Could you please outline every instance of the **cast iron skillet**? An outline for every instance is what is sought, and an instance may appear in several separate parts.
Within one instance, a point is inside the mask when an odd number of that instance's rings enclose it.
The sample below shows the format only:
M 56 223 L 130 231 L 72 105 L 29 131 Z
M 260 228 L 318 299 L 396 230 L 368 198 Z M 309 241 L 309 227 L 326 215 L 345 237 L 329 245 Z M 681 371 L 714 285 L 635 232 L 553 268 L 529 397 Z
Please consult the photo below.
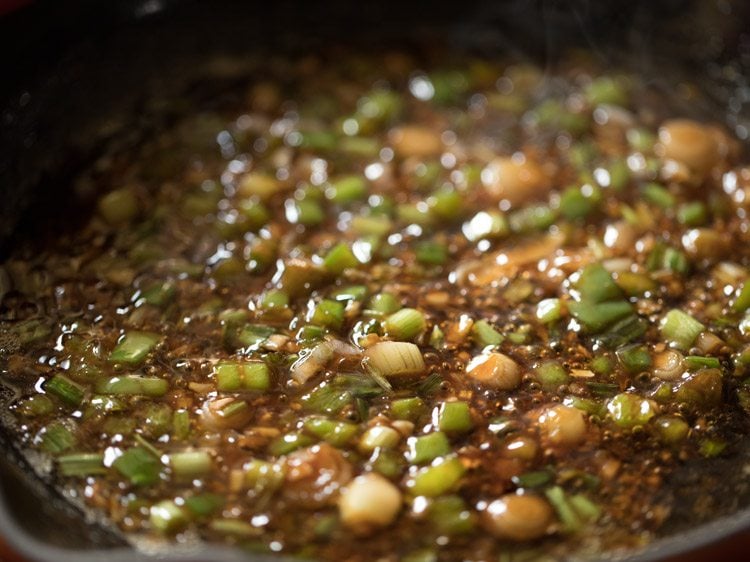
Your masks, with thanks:
M 70 179 L 113 141 L 128 146 L 195 100 L 204 101 L 228 86 L 242 69 L 243 57 L 285 51 L 306 53 L 330 44 L 375 51 L 437 43 L 451 50 L 484 53 L 509 52 L 549 63 L 570 47 L 585 47 L 606 62 L 627 58 L 656 87 L 669 92 L 685 71 L 705 89 L 708 101 L 698 111 L 716 110 L 741 137 L 750 131 L 750 112 L 742 105 L 750 100 L 750 39 L 741 33 L 750 27 L 750 11 L 741 0 L 667 0 L 650 2 L 575 0 L 463 0 L 444 3 L 383 0 L 374 3 L 337 0 L 298 3 L 291 0 L 245 2 L 182 0 L 68 0 L 64 2 L 38 2 L 0 21 L 0 264 L 14 244 L 27 237 L 50 235 L 70 221 L 91 196 L 70 187 Z M 2 424 L 3 407 L 12 396 L 0 386 L 0 535 L 27 559 L 45 561 L 211 560 L 218 562 L 269 558 L 214 546 L 207 550 L 136 552 L 107 523 L 90 520 L 58 495 L 43 476 L 19 456 Z M 681 485 L 676 513 L 665 527 L 665 537 L 643 551 L 624 557 L 632 562 L 662 559 L 692 550 L 750 528 L 750 483 L 744 483 L 742 467 L 750 462 L 750 437 L 737 458 L 718 460 L 711 470 L 678 472 L 673 476 Z M 704 522 L 690 513 L 695 491 L 711 487 L 717 503 L 713 520 Z

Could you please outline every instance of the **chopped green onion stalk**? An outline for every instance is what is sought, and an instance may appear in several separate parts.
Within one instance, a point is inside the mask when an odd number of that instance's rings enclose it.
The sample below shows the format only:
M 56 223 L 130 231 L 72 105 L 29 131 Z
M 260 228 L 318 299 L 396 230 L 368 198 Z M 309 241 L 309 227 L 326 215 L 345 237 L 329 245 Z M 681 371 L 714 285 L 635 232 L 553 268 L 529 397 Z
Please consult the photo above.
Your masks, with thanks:
M 412 340 L 425 331 L 427 324 L 423 314 L 418 310 L 411 308 L 404 308 L 388 316 L 383 323 L 384 329 L 387 335 L 397 340 L 405 341 Z
M 162 339 L 160 335 L 148 332 L 131 331 L 125 334 L 118 343 L 109 356 L 109 361 L 113 363 L 120 363 L 132 366 L 138 366 L 143 362 L 149 353 L 157 344 Z

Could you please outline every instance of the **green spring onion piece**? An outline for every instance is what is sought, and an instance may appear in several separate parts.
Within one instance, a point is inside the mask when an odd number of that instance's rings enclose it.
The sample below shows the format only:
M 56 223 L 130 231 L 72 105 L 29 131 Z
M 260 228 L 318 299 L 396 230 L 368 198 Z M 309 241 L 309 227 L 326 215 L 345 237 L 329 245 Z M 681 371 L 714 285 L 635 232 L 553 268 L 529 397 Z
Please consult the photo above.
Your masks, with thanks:
M 173 473 L 177 478 L 190 480 L 207 475 L 211 471 L 213 464 L 211 456 L 207 451 L 187 451 L 183 452 L 173 453 L 168 456 L 170 465 Z
M 549 298 L 541 301 L 537 304 L 536 313 L 536 317 L 541 323 L 548 324 L 558 321 L 562 316 L 563 308 L 561 299 L 557 298 Z
M 271 219 L 271 214 L 267 207 L 253 198 L 242 198 L 237 203 L 238 216 L 245 220 L 240 221 L 243 231 L 257 231 L 267 223 Z
M 422 399 L 418 397 L 413 397 L 409 398 L 394 399 L 390 406 L 390 410 L 393 416 L 397 419 L 403 419 L 412 421 L 416 421 L 425 411 L 425 405 Z
M 329 131 L 308 131 L 306 132 L 301 132 L 301 141 L 298 147 L 305 149 L 326 151 L 334 149 L 337 143 L 337 138 L 335 134 Z
M 649 183 L 642 187 L 642 194 L 647 201 L 666 210 L 674 208 L 676 204 L 676 198 L 664 187 L 655 183 Z
M 145 413 L 143 431 L 146 436 L 156 439 L 168 433 L 171 429 L 173 412 L 171 407 L 167 404 L 163 403 L 151 403 L 146 406 L 144 412 Z
M 630 304 L 626 301 L 614 301 L 610 302 L 593 303 L 587 302 L 572 302 L 568 303 L 568 308 L 572 316 L 590 333 L 599 333 L 615 322 L 633 314 L 633 310 Z
M 80 477 L 92 475 L 105 474 L 107 471 L 104 465 L 104 456 L 100 453 L 71 453 L 57 457 L 58 472 L 64 476 L 73 476 Z
M 189 436 L 191 427 L 190 415 L 187 409 L 179 409 L 174 411 L 172 423 L 172 435 L 174 439 L 181 440 L 185 440 Z
M 430 504 L 428 510 L 428 519 L 434 529 L 442 535 L 457 535 L 470 533 L 474 530 L 476 521 L 475 516 L 460 496 L 451 495 L 435 498 Z
M 232 400 L 232 401 L 223 406 L 218 410 L 217 414 L 223 418 L 227 419 L 240 414 L 244 413 L 249 407 L 247 403 L 243 400 Z
M 688 314 L 678 309 L 673 309 L 667 313 L 660 323 L 660 327 L 661 335 L 677 348 L 683 350 L 688 350 L 692 345 L 698 335 L 705 330 L 705 326 Z
M 169 387 L 169 383 L 166 379 L 136 375 L 125 375 L 123 376 L 117 376 L 99 381 L 96 386 L 96 392 L 102 394 L 125 395 L 139 395 L 155 397 L 163 396 L 167 391 Z
M 511 232 L 522 234 L 545 230 L 555 223 L 556 215 L 555 211 L 546 206 L 528 206 L 513 212 L 508 217 L 508 222 Z
M 423 464 L 431 461 L 435 459 L 449 454 L 452 449 L 449 441 L 445 434 L 440 431 L 417 437 L 410 437 L 407 442 L 409 448 L 406 455 L 409 462 L 413 464 Z
M 361 236 L 368 236 L 383 237 L 393 231 L 393 223 L 391 219 L 384 215 L 374 215 L 369 216 L 357 215 L 352 218 L 351 229 L 357 234 Z
M 179 506 L 172 500 L 164 500 L 150 507 L 150 523 L 152 527 L 159 532 L 165 534 L 173 534 L 183 529 L 188 523 L 188 518 L 183 507 Z
M 380 293 L 373 296 L 368 303 L 367 312 L 376 315 L 387 315 L 396 312 L 401 306 L 396 297 L 390 293 Z
M 430 466 L 422 468 L 415 473 L 412 477 L 407 480 L 406 486 L 410 493 L 415 496 L 421 496 L 434 497 L 442 495 L 450 491 L 456 487 L 465 472 L 465 468 L 459 458 L 455 457 L 441 457 Z
M 44 388 L 46 392 L 58 398 L 66 404 L 70 406 L 79 406 L 83 401 L 85 393 L 85 388 L 71 380 L 67 376 L 60 374 L 55 375 L 44 384 Z
M 39 436 L 39 445 L 42 450 L 51 454 L 58 454 L 67 450 L 75 446 L 78 441 L 73 428 L 59 421 L 55 421 L 46 426 Z
M 445 336 L 443 332 L 437 324 L 435 324 L 429 338 L 429 345 L 436 349 L 442 349 L 445 343 Z
M 279 437 L 270 443 L 268 447 L 268 451 L 271 455 L 278 456 L 286 455 L 300 448 L 314 444 L 314 440 L 305 434 L 292 432 Z
M 331 296 L 334 300 L 341 301 L 348 301 L 352 300 L 357 301 L 363 301 L 368 291 L 366 286 L 362 285 L 353 285 L 340 288 L 334 291 Z
M 580 295 L 580 301 L 594 304 L 618 300 L 623 298 L 622 292 L 608 271 L 600 264 L 592 264 L 584 268 L 581 272 L 579 278 L 575 281 L 573 285 Z
M 534 370 L 536 377 L 544 390 L 549 392 L 555 391 L 563 385 L 568 384 L 570 378 L 565 368 L 558 362 L 554 360 L 541 362 Z
M 274 490 L 283 484 L 285 477 L 285 469 L 283 464 L 264 461 L 257 459 L 252 459 L 243 465 L 242 469 L 244 473 L 244 485 L 251 489 L 258 491 L 265 490 Z
M 620 389 L 619 385 L 614 383 L 606 383 L 593 381 L 589 381 L 585 383 L 587 388 L 594 396 L 601 397 L 610 397 L 615 395 Z
M 505 338 L 485 320 L 478 320 L 472 325 L 471 332 L 472 338 L 475 343 L 481 347 L 496 346 L 502 343 Z
M 732 309 L 737 312 L 743 312 L 750 308 L 750 281 L 746 281 L 742 286 L 738 292 L 737 297 L 732 304 Z
M 338 143 L 338 149 L 351 155 L 366 157 L 376 157 L 378 154 L 381 146 L 376 138 L 347 136 L 340 139 Z
M 699 448 L 699 453 L 705 458 L 713 458 L 721 455 L 725 451 L 727 444 L 725 441 L 717 439 L 708 438 L 701 441 Z
M 131 221 L 139 213 L 139 206 L 137 197 L 133 190 L 128 188 L 122 188 L 110 192 L 101 197 L 98 204 L 98 211 L 107 223 L 111 225 L 118 226 L 123 225 Z
M 422 241 L 417 244 L 415 250 L 415 255 L 418 262 L 425 265 L 444 265 L 447 261 L 449 256 L 447 248 L 442 244 L 430 241 Z
M 646 294 L 655 292 L 658 288 L 658 284 L 647 274 L 626 271 L 618 273 L 617 278 L 617 285 L 629 296 L 642 296 Z
M 569 497 L 569 503 L 576 512 L 584 521 L 589 522 L 596 521 L 601 515 L 601 508 L 594 503 L 583 494 L 576 494 Z
M 634 394 L 624 393 L 620 393 L 611 399 L 607 404 L 607 410 L 612 420 L 619 426 L 625 428 L 631 428 L 646 424 L 656 413 L 654 406 L 650 401 Z
M 469 404 L 462 401 L 453 401 L 449 402 L 444 402 L 436 408 L 433 414 L 436 420 L 436 424 L 441 431 L 459 433 L 469 431 L 474 426 Z
M 148 332 L 132 331 L 127 333 L 122 337 L 109 356 L 109 361 L 113 363 L 122 363 L 131 366 L 138 366 L 143 362 L 149 353 L 157 344 L 162 339 L 160 335 Z
M 395 429 L 389 426 L 380 425 L 376 425 L 367 429 L 360 438 L 358 446 L 359 451 L 365 454 L 371 453 L 377 449 L 391 449 L 397 446 L 401 440 L 401 434 Z
M 326 197 L 335 203 L 343 205 L 363 200 L 367 194 L 367 187 L 364 177 L 352 175 L 340 178 L 332 182 L 325 192 Z
M 18 403 L 16 410 L 22 417 L 38 417 L 47 415 L 53 412 L 55 408 L 53 401 L 46 395 L 42 394 L 36 394 L 24 399 Z
M 429 75 L 429 80 L 432 84 L 434 93 L 431 99 L 434 103 L 443 105 L 457 103 L 462 95 L 468 91 L 470 84 L 465 73 L 457 70 L 445 70 L 433 72 Z
M 609 187 L 616 191 L 621 191 L 626 187 L 630 180 L 631 172 L 625 159 L 618 159 L 611 162 L 609 166 Z
M 608 348 L 615 348 L 624 345 L 641 337 L 646 332 L 648 325 L 646 321 L 633 313 L 628 315 L 617 321 L 597 336 L 596 341 L 597 345 Z
M 223 334 L 224 341 L 231 349 L 242 348 L 249 350 L 258 349 L 269 337 L 275 333 L 274 328 L 270 326 L 250 324 L 242 324 L 226 323 L 224 327 Z
M 247 522 L 237 519 L 221 518 L 223 519 L 214 519 L 209 524 L 209 528 L 213 531 L 226 535 L 241 537 L 254 537 L 259 535 L 261 530 Z
M 162 466 L 158 458 L 143 447 L 137 446 L 126 451 L 113 462 L 112 466 L 135 486 L 153 485 L 159 480 Z
M 350 423 L 338 421 L 334 421 L 323 418 L 311 418 L 305 421 L 304 426 L 305 430 L 310 433 L 336 447 L 343 447 L 352 440 L 358 430 L 357 425 Z
M 624 106 L 628 104 L 629 99 L 629 95 L 625 85 L 620 81 L 614 78 L 604 76 L 594 80 L 584 89 L 584 95 L 587 101 L 593 106 L 602 105 L 611 105 Z
M 394 339 L 404 341 L 412 340 L 425 331 L 427 325 L 423 313 L 418 310 L 411 308 L 404 308 L 387 317 L 384 321 L 383 326 L 386 334 Z
M 708 211 L 704 203 L 700 201 L 693 201 L 682 204 L 678 207 L 676 215 L 678 221 L 685 226 L 695 227 L 704 225 L 708 220 Z
M 433 222 L 434 218 L 427 204 L 422 202 L 417 204 L 408 204 L 410 203 L 399 204 L 396 209 L 397 218 L 402 222 L 408 224 L 415 224 L 424 227 L 430 226 Z
M 260 307 L 267 310 L 288 307 L 290 299 L 288 295 L 283 291 L 276 289 L 272 289 L 264 293 L 260 301 Z
M 540 470 L 538 471 L 530 472 L 512 477 L 512 481 L 518 488 L 540 488 L 550 483 L 554 475 L 547 470 Z
M 688 370 L 693 371 L 699 370 L 705 368 L 720 368 L 721 364 L 720 360 L 715 357 L 691 356 L 686 356 L 684 359 L 684 363 Z
M 198 495 L 189 497 L 184 499 L 185 507 L 194 515 L 200 517 L 207 517 L 217 512 L 223 507 L 226 502 L 225 498 L 217 494 L 209 493 L 204 493 Z
M 675 416 L 661 416 L 654 421 L 661 441 L 667 444 L 677 444 L 683 441 L 688 435 L 690 427 L 683 419 Z
M 230 361 L 222 361 L 217 364 L 214 370 L 216 378 L 217 390 L 224 392 L 231 392 L 259 390 L 268 390 L 270 387 L 270 370 L 264 362 L 260 361 L 248 361 L 244 362 Z
M 616 355 L 620 362 L 627 371 L 631 373 L 639 373 L 647 370 L 651 366 L 652 360 L 651 356 L 646 346 L 637 344 L 632 344 L 620 348 L 616 351 Z
M 404 472 L 406 465 L 405 461 L 401 453 L 394 449 L 378 449 L 375 453 L 376 457 L 372 461 L 372 469 L 386 477 L 392 479 L 399 478 Z
M 481 211 L 475 215 L 472 219 L 464 224 L 462 230 L 465 236 L 469 241 L 474 242 L 484 239 L 492 239 L 506 237 L 510 232 L 510 226 L 505 215 L 494 211 L 487 212 Z
M 319 326 L 307 325 L 304 326 L 297 332 L 296 337 L 297 341 L 306 344 L 313 343 L 323 338 L 327 330 Z
M 607 375 L 611 374 L 614 370 L 615 365 L 612 359 L 606 355 L 599 355 L 592 359 L 589 365 L 590 369 L 595 373 L 601 375 Z
M 460 218 L 463 211 L 463 199 L 460 193 L 454 189 L 440 189 L 427 199 L 427 203 L 436 216 L 444 220 L 451 221 L 455 221 Z
M 324 299 L 319 302 L 312 305 L 308 313 L 307 318 L 310 322 L 317 325 L 334 329 L 340 329 L 344 321 L 345 303 L 327 299 Z
M 577 513 L 573 506 L 569 503 L 567 495 L 561 487 L 555 486 L 546 490 L 545 494 L 555 510 L 562 524 L 564 532 L 573 533 L 581 530 L 583 523 Z
M 606 414 L 606 407 L 599 400 L 584 398 L 576 396 L 571 396 L 564 399 L 564 404 L 578 409 L 591 415 L 601 417 Z
M 571 221 L 585 218 L 593 212 L 598 205 L 600 197 L 595 192 L 589 193 L 582 188 L 574 187 L 570 187 L 563 191 L 560 197 L 559 206 L 559 210 L 562 216 Z M 584 187 L 593 191 L 593 189 L 589 184 Z
M 326 270 L 335 275 L 339 275 L 347 269 L 355 268 L 360 264 L 347 244 L 342 242 L 332 248 L 327 254 L 323 260 L 323 264 Z
M 158 307 L 163 307 L 167 305 L 173 300 L 177 292 L 174 284 L 170 282 L 165 282 L 163 283 L 156 283 L 151 285 L 142 291 L 139 296 L 138 301 L 142 301 L 150 305 Z
M 315 200 L 308 198 L 303 200 L 294 202 L 287 206 L 287 219 L 292 223 L 298 223 L 307 226 L 315 226 L 321 224 L 325 219 L 326 215 L 322 206 Z

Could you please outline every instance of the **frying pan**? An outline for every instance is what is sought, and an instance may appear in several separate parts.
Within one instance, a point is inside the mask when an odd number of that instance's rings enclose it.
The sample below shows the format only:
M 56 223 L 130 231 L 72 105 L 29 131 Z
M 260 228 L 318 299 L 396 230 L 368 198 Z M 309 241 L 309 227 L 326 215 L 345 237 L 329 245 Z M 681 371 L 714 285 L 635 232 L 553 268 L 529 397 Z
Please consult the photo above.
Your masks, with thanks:
M 71 224 L 93 195 L 75 187 L 71 179 L 113 143 L 132 145 L 193 103 L 209 103 L 241 74 L 249 57 L 268 56 L 279 51 L 307 53 L 331 44 L 376 52 L 396 47 L 409 49 L 436 42 L 446 49 L 479 54 L 508 53 L 525 56 L 547 65 L 568 48 L 586 48 L 604 63 L 629 61 L 645 79 L 668 94 L 685 72 L 703 88 L 706 99 L 690 111 L 714 111 L 744 140 L 750 130 L 750 86 L 750 35 L 750 9 L 740 0 L 668 0 L 651 2 L 574 0 L 463 0 L 449 3 L 381 1 L 370 4 L 340 0 L 298 3 L 288 0 L 232 2 L 224 0 L 128 0 L 118 1 L 68 0 L 64 2 L 36 2 L 0 19 L 0 264 L 15 244 L 30 237 L 42 239 Z M 220 562 L 269 559 L 220 547 L 203 550 L 135 551 L 116 530 L 65 500 L 54 490 L 41 467 L 31 464 L 13 445 L 1 414 L 13 394 L 0 386 L 0 536 L 27 559 L 45 561 L 210 560 Z M 750 486 L 741 468 L 750 463 L 750 440 L 736 458 L 718 460 L 705 470 L 679 469 L 673 477 L 678 485 L 677 509 L 665 528 L 664 537 L 642 551 L 618 557 L 632 561 L 663 560 L 710 545 L 728 536 L 750 530 Z M 697 495 L 709 492 L 716 502 L 710 519 L 691 513 Z

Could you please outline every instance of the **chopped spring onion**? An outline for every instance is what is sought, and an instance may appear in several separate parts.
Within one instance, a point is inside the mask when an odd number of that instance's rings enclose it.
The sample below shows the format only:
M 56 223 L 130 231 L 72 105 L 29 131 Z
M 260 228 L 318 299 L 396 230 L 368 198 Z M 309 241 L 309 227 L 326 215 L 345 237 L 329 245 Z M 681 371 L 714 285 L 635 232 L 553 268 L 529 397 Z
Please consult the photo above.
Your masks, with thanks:
M 349 246 L 346 243 L 342 242 L 332 247 L 323 260 L 323 264 L 326 270 L 335 275 L 339 275 L 347 269 L 355 268 L 360 264 Z
M 169 387 L 168 380 L 157 377 L 152 377 L 137 375 L 124 375 L 101 380 L 96 385 L 96 392 L 102 394 L 125 395 L 139 395 L 155 397 L 163 396 L 167 391 Z
M 106 474 L 106 469 L 103 463 L 104 458 L 102 453 L 70 453 L 57 458 L 58 471 L 64 476 L 86 476 L 96 474 Z
M 147 332 L 132 331 L 127 333 L 122 337 L 109 356 L 109 361 L 113 363 L 122 363 L 131 366 L 136 366 L 141 364 L 145 359 L 148 354 L 157 344 L 162 337 L 158 334 Z
M 365 199 L 367 194 L 367 186 L 363 177 L 353 175 L 343 177 L 331 183 L 330 187 L 325 190 L 325 196 L 335 203 L 340 204 L 346 204 L 351 203 Z
M 409 448 L 407 452 L 407 460 L 413 464 L 423 464 L 450 453 L 452 451 L 449 440 L 443 432 L 438 431 L 422 436 L 409 438 L 407 443 Z
M 241 362 L 225 361 L 217 364 L 214 370 L 216 378 L 217 390 L 224 392 L 234 392 L 246 390 L 267 390 L 270 386 L 270 371 L 267 365 L 261 361 Z
M 71 380 L 66 376 L 61 374 L 57 374 L 47 381 L 44 387 L 47 393 L 55 396 L 70 406 L 77 406 L 81 404 L 85 394 L 85 388 Z
M 186 451 L 169 454 L 169 463 L 175 476 L 181 479 L 192 479 L 207 475 L 211 471 L 213 462 L 210 454 L 206 451 Z
M 383 323 L 386 334 L 395 339 L 403 341 L 408 340 L 412 340 L 425 331 L 427 324 L 423 314 L 418 310 L 411 308 L 404 308 L 387 317 Z
M 412 397 L 410 398 L 403 398 L 394 400 L 390 406 L 390 410 L 393 416 L 397 419 L 402 419 L 414 421 L 425 411 L 425 405 L 421 398 L 417 397 Z
M 76 445 L 78 440 L 74 432 L 73 428 L 59 421 L 55 421 L 45 427 L 40 433 L 38 437 L 41 449 L 51 454 L 57 454 L 65 451 Z
M 414 343 L 382 341 L 367 349 L 364 354 L 367 369 L 373 369 L 385 377 L 396 377 L 416 375 L 423 373 L 426 369 L 425 362 L 419 349 Z
M 442 495 L 450 491 L 456 487 L 465 472 L 465 467 L 459 458 L 455 457 L 441 457 L 434 462 L 431 466 L 425 467 L 419 470 L 410 478 L 406 481 L 406 486 L 410 493 L 415 496 L 421 496 L 434 497 Z
M 705 330 L 705 326 L 688 314 L 678 309 L 673 309 L 667 313 L 661 322 L 660 326 L 661 334 L 677 348 L 683 350 L 688 350 L 692 345 L 699 334 Z
M 393 313 L 400 309 L 400 305 L 396 297 L 390 293 L 380 293 L 371 297 L 367 310 L 368 313 L 376 315 L 385 315 Z
M 150 507 L 150 522 L 152 527 L 158 531 L 165 534 L 172 534 L 177 532 L 184 528 L 188 522 L 188 518 L 183 507 L 179 506 L 172 500 L 164 500 Z
M 434 410 L 433 416 L 436 424 L 441 431 L 459 433 L 469 431 L 474 425 L 469 404 L 462 401 L 452 401 L 448 402 L 444 402 Z
M 478 320 L 472 325 L 471 334 L 474 341 L 481 347 L 496 346 L 503 342 L 504 338 L 490 323 L 485 320 Z
M 336 447 L 342 447 L 351 441 L 358 431 L 358 426 L 351 423 L 340 421 L 335 421 L 324 418 L 314 417 L 305 421 L 304 426 L 305 430 L 310 433 Z
M 327 299 L 324 299 L 317 303 L 312 304 L 308 313 L 307 319 L 314 324 L 334 329 L 339 329 L 342 325 L 344 320 L 345 304 L 341 302 Z
M 137 446 L 127 450 L 113 462 L 112 466 L 135 486 L 151 485 L 156 483 L 159 479 L 162 466 L 158 458 L 145 448 Z

